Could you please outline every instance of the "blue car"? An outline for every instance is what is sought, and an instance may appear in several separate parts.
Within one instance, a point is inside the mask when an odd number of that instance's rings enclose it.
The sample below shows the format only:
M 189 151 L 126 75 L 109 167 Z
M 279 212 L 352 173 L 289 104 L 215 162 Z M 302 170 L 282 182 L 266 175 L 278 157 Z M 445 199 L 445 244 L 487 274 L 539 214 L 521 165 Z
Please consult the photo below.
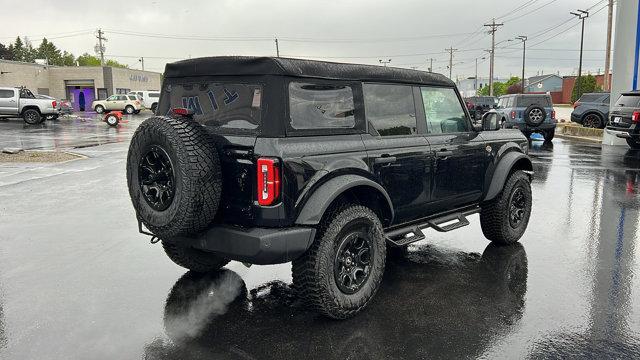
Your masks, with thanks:
M 550 95 L 544 94 L 512 94 L 501 96 L 498 101 L 498 105 L 496 111 L 500 114 L 504 128 L 521 130 L 528 139 L 534 133 L 538 133 L 542 135 L 545 141 L 549 141 L 553 139 L 557 121 L 555 117 L 555 113 Z

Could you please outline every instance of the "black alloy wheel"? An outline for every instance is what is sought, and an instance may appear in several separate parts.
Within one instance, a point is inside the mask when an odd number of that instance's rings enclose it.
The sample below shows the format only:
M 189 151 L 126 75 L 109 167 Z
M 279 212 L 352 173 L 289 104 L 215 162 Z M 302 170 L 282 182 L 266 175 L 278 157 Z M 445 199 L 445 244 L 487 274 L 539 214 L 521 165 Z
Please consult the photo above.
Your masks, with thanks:
M 524 190 L 521 186 L 517 186 L 512 193 L 509 202 L 509 222 L 512 228 L 516 229 L 518 227 L 525 217 L 526 207 L 526 196 Z
M 162 211 L 168 208 L 172 203 L 176 190 L 174 170 L 169 156 L 166 151 L 159 146 L 155 145 L 151 145 L 148 151 L 144 154 L 140 160 L 138 173 L 140 190 L 149 206 L 158 211 Z
M 334 273 L 336 284 L 340 291 L 346 294 L 353 294 L 359 291 L 366 282 L 369 277 L 371 270 L 371 263 L 374 249 L 373 242 L 369 235 L 369 224 L 362 222 L 357 222 L 352 228 L 348 230 L 339 243 L 334 262 Z
M 584 127 L 595 128 L 601 128 L 602 126 L 602 121 L 599 115 L 591 113 L 591 114 L 586 115 L 583 121 L 583 125 Z

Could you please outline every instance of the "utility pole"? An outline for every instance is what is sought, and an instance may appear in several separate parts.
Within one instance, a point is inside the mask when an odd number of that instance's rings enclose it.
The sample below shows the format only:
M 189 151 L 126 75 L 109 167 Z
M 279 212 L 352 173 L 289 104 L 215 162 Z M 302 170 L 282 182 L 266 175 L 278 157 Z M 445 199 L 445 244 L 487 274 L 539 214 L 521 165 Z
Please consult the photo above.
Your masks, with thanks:
M 144 57 L 141 57 L 139 60 L 140 63 L 141 61 L 141 66 L 143 71 L 145 70 L 144 63 Z
M 101 63 L 101 67 L 105 65 L 104 57 L 105 47 L 102 43 L 107 41 L 107 40 L 104 36 L 104 32 L 100 29 L 98 29 L 97 32 L 96 38 L 98 39 L 98 43 L 95 50 L 100 56 Z
M 449 78 L 452 79 L 452 75 L 453 57 L 453 52 L 458 50 L 451 47 L 452 48 L 444 49 L 449 52 Z
M 578 17 L 582 21 L 581 30 L 580 51 L 579 60 L 579 64 L 577 78 L 575 86 L 577 86 L 577 98 L 580 98 L 582 94 L 581 79 L 582 66 L 583 52 L 584 28 L 585 19 L 589 16 L 588 11 L 578 9 L 577 12 L 569 12 L 571 14 Z
M 428 59 L 430 60 L 430 65 L 428 69 L 428 72 L 433 72 L 433 58 Z
M 490 77 L 489 81 L 490 91 L 490 96 L 493 96 L 494 92 L 493 82 L 494 78 L 494 72 L 495 38 L 495 34 L 498 28 L 499 27 L 505 25 L 502 23 L 496 23 L 494 18 L 490 24 L 484 24 L 485 27 L 490 27 L 489 34 L 493 35 L 492 36 L 492 44 L 490 56 Z
M 611 57 L 612 33 L 613 4 L 615 0 L 609 0 L 608 7 L 608 13 L 607 36 L 606 47 L 605 64 L 603 88 L 604 91 L 610 91 L 610 85 L 609 77 Z
M 279 46 L 278 40 L 276 37 L 275 39 L 276 53 L 277 57 L 280 57 Z
M 392 62 L 391 61 L 391 59 L 385 60 L 379 59 L 379 63 L 383 64 L 384 67 L 386 67 L 388 63 Z
M 524 94 L 525 86 L 525 66 L 526 50 L 526 46 L 527 36 L 517 36 L 516 39 L 518 39 L 522 41 L 523 45 L 523 49 L 522 68 L 522 79 L 521 77 L 522 82 L 521 89 L 521 93 Z

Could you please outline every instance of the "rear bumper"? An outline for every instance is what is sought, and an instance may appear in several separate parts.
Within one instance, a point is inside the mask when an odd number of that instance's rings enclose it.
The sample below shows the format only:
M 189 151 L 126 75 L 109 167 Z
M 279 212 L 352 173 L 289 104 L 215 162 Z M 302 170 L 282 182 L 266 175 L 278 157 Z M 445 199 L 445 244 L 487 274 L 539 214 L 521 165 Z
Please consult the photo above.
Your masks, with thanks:
M 516 122 L 506 121 L 505 124 L 505 128 L 520 129 L 518 130 L 529 132 L 543 131 L 557 128 L 556 127 L 556 123 L 549 123 L 545 122 L 538 126 L 531 126 L 523 122 Z
M 216 226 L 195 237 L 188 237 L 176 238 L 168 240 L 198 249 L 213 252 L 229 259 L 254 264 L 275 264 L 289 262 L 303 254 L 311 245 L 317 229 L 310 227 L 272 228 L 252 228 L 246 229 L 227 226 Z
M 622 138 L 632 138 L 636 139 L 640 138 L 640 128 L 639 130 L 635 124 L 630 127 L 627 128 L 623 127 L 607 126 L 606 129 L 608 130 L 617 137 Z

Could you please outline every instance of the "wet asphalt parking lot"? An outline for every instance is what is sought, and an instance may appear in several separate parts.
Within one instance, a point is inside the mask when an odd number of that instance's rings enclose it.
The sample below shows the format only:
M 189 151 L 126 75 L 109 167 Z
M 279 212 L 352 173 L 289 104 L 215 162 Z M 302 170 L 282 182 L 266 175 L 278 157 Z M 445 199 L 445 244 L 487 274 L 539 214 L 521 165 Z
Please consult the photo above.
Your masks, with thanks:
M 139 234 L 125 183 L 125 159 L 130 137 L 145 115 L 141 114 L 115 130 L 89 116 L 85 119 L 62 120 L 26 128 L 20 120 L 0 121 L 0 146 L 42 149 L 65 149 L 85 155 L 86 159 L 56 164 L 0 164 L 0 359 L 226 359 L 312 358 L 333 359 L 445 358 L 619 358 L 640 358 L 640 253 L 639 234 L 640 152 L 558 139 L 551 145 L 533 141 L 531 152 L 535 170 L 532 218 L 520 246 L 493 247 L 482 235 L 477 214 L 471 217 L 471 225 L 449 233 L 426 232 L 427 240 L 412 245 L 406 255 L 390 257 L 380 292 L 366 311 L 348 321 L 330 321 L 302 308 L 291 288 L 290 264 L 246 267 L 233 261 L 221 273 L 202 276 L 188 272 L 169 261 L 159 244 L 149 245 L 149 237 Z

